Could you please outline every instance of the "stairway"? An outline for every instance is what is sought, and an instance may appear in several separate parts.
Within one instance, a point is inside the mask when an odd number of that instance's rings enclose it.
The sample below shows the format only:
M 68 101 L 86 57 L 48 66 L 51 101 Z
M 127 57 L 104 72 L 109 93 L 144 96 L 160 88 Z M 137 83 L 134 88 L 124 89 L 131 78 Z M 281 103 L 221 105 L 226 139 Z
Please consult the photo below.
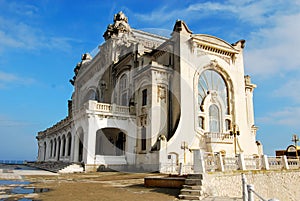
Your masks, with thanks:
M 180 200 L 188 201 L 201 200 L 208 196 L 204 193 L 204 192 L 202 184 L 203 180 L 203 175 L 201 174 L 191 174 L 190 176 L 189 174 L 185 181 L 185 185 L 183 185 L 183 187 L 180 192 L 179 199 L 180 197 Z
M 28 166 L 34 167 L 40 169 L 46 170 L 51 172 L 60 173 L 68 173 L 83 172 L 84 170 L 81 164 L 77 164 L 73 163 L 58 161 L 51 161 L 47 162 L 41 162 L 27 163 Z

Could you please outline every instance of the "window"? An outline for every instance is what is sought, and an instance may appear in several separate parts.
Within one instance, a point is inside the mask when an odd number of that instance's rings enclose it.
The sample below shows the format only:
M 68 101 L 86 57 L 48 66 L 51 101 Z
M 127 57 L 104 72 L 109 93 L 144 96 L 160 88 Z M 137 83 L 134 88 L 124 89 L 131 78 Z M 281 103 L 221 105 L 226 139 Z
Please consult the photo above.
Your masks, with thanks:
M 147 104 L 147 89 L 144 89 L 142 92 L 142 106 L 148 105 Z
M 199 119 L 199 127 L 202 129 L 204 129 L 204 117 L 200 116 Z
M 146 150 L 146 128 L 144 127 L 142 127 L 141 134 L 142 132 L 141 139 L 141 150 L 144 150 L 142 151 Z
M 123 75 L 122 75 L 119 81 L 119 91 L 120 97 L 119 101 L 120 105 L 124 106 L 128 106 L 128 79 L 126 74 L 125 74 Z
M 97 100 L 98 98 L 97 92 L 93 89 L 89 89 L 88 93 L 86 94 L 84 99 L 84 103 L 88 101 L 89 100 Z
M 209 93 L 213 91 L 216 92 L 217 96 L 222 100 L 225 107 L 225 113 L 229 114 L 229 108 L 228 93 L 228 89 L 226 83 L 221 75 L 217 72 L 213 70 L 206 70 L 200 75 L 198 83 L 198 100 L 199 110 L 201 110 L 201 107 L 205 98 Z
M 228 119 L 226 119 L 225 122 L 226 131 L 230 131 L 231 127 L 231 121 Z
M 220 131 L 220 123 L 219 108 L 218 109 L 217 105 L 214 104 L 209 107 L 209 124 L 210 132 L 217 133 L 221 132 Z

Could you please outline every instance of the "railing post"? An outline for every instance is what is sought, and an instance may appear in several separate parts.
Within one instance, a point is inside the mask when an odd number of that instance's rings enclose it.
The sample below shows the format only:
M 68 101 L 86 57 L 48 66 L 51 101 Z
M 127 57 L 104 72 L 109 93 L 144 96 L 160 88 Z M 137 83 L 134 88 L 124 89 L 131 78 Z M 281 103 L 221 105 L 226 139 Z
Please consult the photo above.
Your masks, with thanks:
M 247 187 L 248 197 L 248 201 L 254 201 L 254 192 L 253 194 L 254 186 L 252 184 L 248 184 Z
M 194 164 L 194 173 L 205 173 L 205 163 L 203 153 L 203 151 L 199 150 L 193 150 Z
M 266 170 L 269 170 L 270 169 L 267 155 L 262 155 L 262 168 Z
M 283 168 L 287 170 L 289 169 L 288 160 L 287 162 L 287 157 L 288 156 L 284 155 L 283 154 L 282 159 Z
M 241 152 L 238 156 L 238 161 L 239 169 L 241 170 L 245 170 L 246 168 L 244 157 L 244 154 L 242 153 Z
M 222 172 L 224 172 L 224 168 L 223 159 L 221 154 L 220 152 L 217 156 L 218 160 L 218 169 Z
M 179 165 L 179 172 L 178 170 L 180 176 L 181 175 L 183 174 L 183 164 L 181 162 Z
M 247 186 L 247 180 L 244 174 L 242 174 L 242 183 L 243 197 L 243 201 L 248 201 L 248 197 Z

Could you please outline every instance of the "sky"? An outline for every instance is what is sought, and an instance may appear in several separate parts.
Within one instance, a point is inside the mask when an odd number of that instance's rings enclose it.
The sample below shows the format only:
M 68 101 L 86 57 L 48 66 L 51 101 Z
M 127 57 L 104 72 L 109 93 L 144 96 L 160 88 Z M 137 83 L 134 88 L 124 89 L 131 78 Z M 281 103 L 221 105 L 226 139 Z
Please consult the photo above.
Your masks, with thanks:
M 241 39 L 246 39 L 246 46 L 244 52 L 245 72 L 251 76 L 253 81 L 257 86 L 254 92 L 255 122 L 258 127 L 257 138 L 264 144 L 264 150 L 267 155 L 275 155 L 275 150 L 284 149 L 291 143 L 293 133 L 300 135 L 300 6 L 300 0 L 227 0 L 221 1 L 213 0 L 209 1 L 203 0 L 155 0 L 151 1 L 131 0 L 101 0 L 78 1 L 64 0 L 0 0 L 0 159 L 23 160 L 35 160 L 37 156 L 37 145 L 36 136 L 38 131 L 44 130 L 67 116 L 67 100 L 71 98 L 73 88 L 69 81 L 73 76 L 73 69 L 80 60 L 83 53 L 92 51 L 104 41 L 102 36 L 106 29 L 107 25 L 113 22 L 113 15 L 122 10 L 128 18 L 131 27 L 137 29 L 161 29 L 171 31 L 177 19 L 184 20 L 193 33 L 200 33 L 212 35 L 233 43 Z

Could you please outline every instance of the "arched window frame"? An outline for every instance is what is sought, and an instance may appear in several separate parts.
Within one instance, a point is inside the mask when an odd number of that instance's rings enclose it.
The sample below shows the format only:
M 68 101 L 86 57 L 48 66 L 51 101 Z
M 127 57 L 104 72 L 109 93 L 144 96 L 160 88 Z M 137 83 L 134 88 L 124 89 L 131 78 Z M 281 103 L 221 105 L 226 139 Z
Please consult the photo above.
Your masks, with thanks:
M 204 68 L 204 70 L 197 72 L 195 78 L 195 99 L 196 103 L 195 106 L 195 110 L 197 117 L 195 120 L 196 130 L 201 134 L 203 134 L 210 131 L 210 125 L 209 108 L 211 104 L 216 104 L 219 109 L 220 127 L 220 133 L 227 133 L 229 132 L 227 123 L 232 121 L 232 104 L 229 100 L 233 97 L 233 90 L 231 80 L 227 73 L 218 65 L 213 67 L 209 66 Z M 199 97 L 199 87 L 201 87 L 200 82 L 201 75 L 207 71 L 216 75 L 212 76 L 218 77 L 219 81 L 223 81 L 224 85 L 223 89 L 226 89 L 225 94 L 224 92 L 222 98 L 218 93 L 218 88 L 213 88 L 210 90 L 206 90 L 205 95 L 204 92 L 202 98 Z

